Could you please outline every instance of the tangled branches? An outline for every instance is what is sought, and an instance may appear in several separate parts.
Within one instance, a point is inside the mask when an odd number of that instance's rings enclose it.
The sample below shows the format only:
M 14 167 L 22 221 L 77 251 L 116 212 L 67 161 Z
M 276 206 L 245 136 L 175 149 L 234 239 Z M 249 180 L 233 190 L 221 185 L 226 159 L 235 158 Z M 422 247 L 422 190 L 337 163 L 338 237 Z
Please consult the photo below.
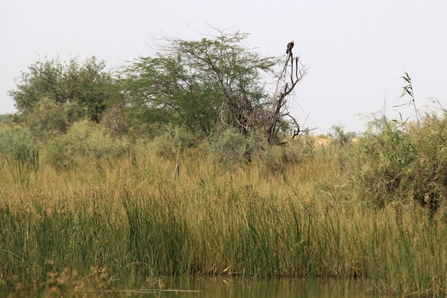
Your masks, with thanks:
M 267 137 L 269 144 L 275 144 L 277 141 L 277 137 L 284 118 L 289 117 L 295 126 L 293 132 L 292 139 L 300 134 L 300 128 L 296 119 L 289 113 L 287 103 L 288 103 L 287 98 L 293 91 L 296 86 L 306 73 L 307 69 L 303 65 L 299 59 L 300 57 L 293 58 L 293 53 L 290 51 L 287 56 L 283 69 L 278 78 L 277 83 L 276 90 L 270 102 L 269 102 L 267 110 L 269 113 L 268 117 L 269 123 L 267 130 Z

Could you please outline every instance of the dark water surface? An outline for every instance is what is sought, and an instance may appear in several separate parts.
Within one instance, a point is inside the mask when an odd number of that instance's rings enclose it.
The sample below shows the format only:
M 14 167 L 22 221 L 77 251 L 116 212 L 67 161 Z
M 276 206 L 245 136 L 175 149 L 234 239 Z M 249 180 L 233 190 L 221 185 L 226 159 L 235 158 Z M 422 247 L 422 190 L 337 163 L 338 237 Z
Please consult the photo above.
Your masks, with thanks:
M 323 298 L 338 297 L 373 297 L 372 293 L 365 288 L 364 283 L 353 281 L 346 282 L 331 280 L 297 280 L 289 279 L 267 280 L 230 279 L 220 278 L 207 278 L 205 279 L 200 278 L 187 281 L 178 280 L 178 281 L 173 280 L 175 286 L 179 289 L 198 290 L 198 293 L 161 292 L 159 297 L 257 297 L 261 298 L 272 297 L 308 297 L 315 298 L 319 297 Z M 167 280 L 166 285 L 169 290 L 170 287 Z
M 162 278 L 160 283 L 155 279 L 152 281 L 148 281 L 146 285 L 133 289 L 125 289 L 113 291 L 89 291 L 56 293 L 52 292 L 32 293 L 12 293 L 0 292 L 1 297 L 181 297 L 214 297 L 218 298 L 225 297 L 254 297 L 258 298 L 275 297 L 298 297 L 321 298 L 344 297 L 379 297 L 379 295 L 375 295 L 366 287 L 364 282 L 353 280 L 304 280 L 288 279 L 266 280 L 238 279 L 193 277 L 182 277 L 178 278 Z

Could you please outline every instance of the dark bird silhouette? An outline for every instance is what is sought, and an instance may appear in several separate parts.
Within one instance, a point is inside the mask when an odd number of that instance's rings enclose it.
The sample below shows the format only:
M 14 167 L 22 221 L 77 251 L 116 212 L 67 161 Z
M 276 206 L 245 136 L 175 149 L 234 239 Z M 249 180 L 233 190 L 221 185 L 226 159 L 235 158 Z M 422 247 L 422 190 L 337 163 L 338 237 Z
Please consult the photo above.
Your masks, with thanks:
M 287 44 L 287 47 L 286 54 L 291 53 L 293 52 L 291 51 L 294 46 L 294 41 L 291 41 L 291 42 Z

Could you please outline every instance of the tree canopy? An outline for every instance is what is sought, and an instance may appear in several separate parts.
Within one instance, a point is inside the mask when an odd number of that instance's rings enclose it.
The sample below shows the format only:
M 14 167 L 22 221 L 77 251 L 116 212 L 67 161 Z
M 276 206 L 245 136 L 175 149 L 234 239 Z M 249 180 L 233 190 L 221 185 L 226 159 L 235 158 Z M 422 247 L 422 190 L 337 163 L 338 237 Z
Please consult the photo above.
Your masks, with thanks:
M 31 65 L 28 72 L 23 72 L 15 88 L 8 93 L 15 101 L 19 113 L 16 118 L 39 131 L 47 131 L 51 130 L 65 133 L 74 122 L 83 119 L 89 119 L 99 124 L 104 119 L 104 125 L 120 134 L 132 133 L 141 136 L 157 136 L 151 130 L 159 131 L 160 126 L 176 126 L 186 128 L 194 135 L 200 138 L 208 138 L 229 129 L 236 131 L 245 137 L 253 135 L 263 136 L 271 145 L 280 141 L 279 132 L 287 128 L 287 99 L 304 73 L 302 68 L 298 71 L 298 58 L 293 59 L 292 54 L 288 55 L 281 73 L 274 73 L 273 68 L 281 61 L 274 57 L 263 57 L 254 50 L 245 48 L 243 42 L 247 35 L 238 31 L 230 34 L 219 32 L 219 35 L 191 41 L 179 39 L 166 40 L 154 56 L 141 56 L 121 69 L 118 77 L 106 70 L 105 62 L 100 61 L 93 57 L 80 63 L 76 57 L 65 64 L 56 59 L 40 61 Z M 266 89 L 266 80 L 278 79 L 275 93 Z
M 78 58 L 73 58 L 65 65 L 58 59 L 39 61 L 31 65 L 28 72 L 23 72 L 20 78 L 16 80 L 17 84 L 15 89 L 9 91 L 9 95 L 14 99 L 16 107 L 20 115 L 25 115 L 35 113 L 39 108 L 41 101 L 47 99 L 60 106 L 64 105 L 72 108 L 65 107 L 65 110 L 72 115 L 78 115 L 75 120 L 79 118 L 87 118 L 96 122 L 100 121 L 101 114 L 106 108 L 107 101 L 112 101 L 121 93 L 114 87 L 116 83 L 111 74 L 105 70 L 105 62 L 92 57 L 84 61 L 84 63 L 79 63 Z
M 149 115 L 153 115 L 155 110 L 163 111 L 162 116 L 187 126 L 190 130 L 208 136 L 216 130 L 229 127 L 236 127 L 244 134 L 248 134 L 254 120 L 254 114 L 257 109 L 262 109 L 267 97 L 261 77 L 266 72 L 271 72 L 272 68 L 278 61 L 272 57 L 262 57 L 258 54 L 243 47 L 240 42 L 248 35 L 237 32 L 233 34 L 222 34 L 212 39 L 204 38 L 197 41 L 188 41 L 177 39 L 171 41 L 154 57 L 139 57 L 126 71 L 128 80 L 126 86 L 128 100 L 131 106 L 140 110 L 145 110 Z M 154 122 L 160 120 L 153 117 Z

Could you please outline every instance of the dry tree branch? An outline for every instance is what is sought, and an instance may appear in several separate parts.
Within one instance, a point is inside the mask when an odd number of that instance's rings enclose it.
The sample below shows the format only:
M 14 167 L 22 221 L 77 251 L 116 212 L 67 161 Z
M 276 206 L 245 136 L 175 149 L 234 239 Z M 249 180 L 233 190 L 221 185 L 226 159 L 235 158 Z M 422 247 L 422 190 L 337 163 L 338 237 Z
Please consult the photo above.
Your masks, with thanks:
M 287 108 L 287 98 L 293 91 L 296 86 L 301 80 L 306 73 L 306 70 L 297 56 L 294 60 L 291 51 L 286 60 L 283 68 L 278 78 L 277 83 L 276 91 L 272 98 L 268 108 L 269 114 L 269 124 L 267 130 L 267 139 L 270 144 L 275 144 L 279 131 L 279 127 L 284 117 L 289 116 L 296 127 L 292 139 L 300 133 L 300 128 L 296 119 L 287 112 L 283 110 Z M 288 82 L 284 82 L 286 79 L 289 62 L 290 60 L 290 78 Z M 285 84 L 282 86 L 282 81 Z

